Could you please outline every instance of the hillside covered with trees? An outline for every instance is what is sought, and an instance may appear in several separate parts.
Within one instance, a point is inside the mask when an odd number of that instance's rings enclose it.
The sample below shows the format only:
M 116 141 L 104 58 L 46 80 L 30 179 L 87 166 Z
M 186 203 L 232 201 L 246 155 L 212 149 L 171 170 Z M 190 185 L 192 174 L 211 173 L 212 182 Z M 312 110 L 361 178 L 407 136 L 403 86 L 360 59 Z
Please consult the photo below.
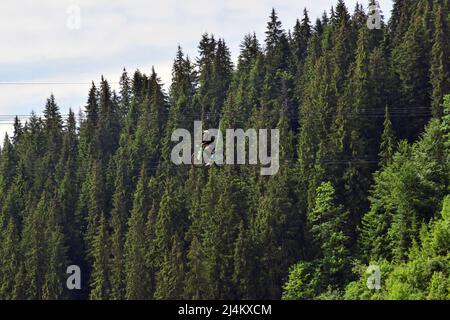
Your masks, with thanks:
M 204 33 L 198 46 L 198 58 L 190 60 L 179 47 L 174 60 L 171 86 L 165 91 L 154 69 L 148 74 L 137 71 L 129 75 L 124 69 L 118 92 L 113 91 L 105 78 L 93 85 L 81 113 L 62 115 L 53 95 L 48 100 L 42 115 L 34 115 L 24 124 L 16 118 L 13 137 L 6 137 L 0 155 L 0 299 L 450 299 L 450 94 L 450 2 L 446 0 L 395 0 L 390 20 L 373 30 L 367 27 L 368 13 L 364 4 L 351 9 L 342 0 L 316 20 L 311 20 L 306 9 L 290 31 L 284 28 L 274 9 L 269 16 L 265 40 L 248 33 L 243 39 L 237 63 L 233 64 L 226 41 Z M 172 132 L 178 127 L 193 131 L 194 120 L 202 120 L 204 127 L 217 128 L 220 120 L 224 128 L 278 128 L 280 132 L 280 170 L 275 176 L 260 176 L 260 167 L 249 165 L 212 167 L 176 166 L 170 160 Z M 77 264 L 82 269 L 82 291 L 66 289 L 66 267 Z M 367 288 L 368 266 L 379 266 L 381 273 L 381 289 Z

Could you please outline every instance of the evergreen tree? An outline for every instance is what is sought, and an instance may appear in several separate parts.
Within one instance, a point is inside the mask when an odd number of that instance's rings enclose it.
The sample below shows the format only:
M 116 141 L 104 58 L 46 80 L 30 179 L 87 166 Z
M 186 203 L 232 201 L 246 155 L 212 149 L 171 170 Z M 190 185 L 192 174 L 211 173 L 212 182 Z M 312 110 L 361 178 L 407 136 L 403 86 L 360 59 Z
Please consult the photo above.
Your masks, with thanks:
M 429 119 L 431 114 L 430 107 L 430 81 L 429 66 L 431 48 L 429 39 L 425 36 L 427 32 L 423 25 L 423 14 L 426 14 L 420 10 L 416 9 L 414 15 L 408 23 L 409 27 L 401 43 L 392 50 L 394 69 L 395 73 L 399 81 L 400 103 L 400 113 L 405 116 L 400 118 L 395 125 L 395 130 L 401 139 L 407 139 L 412 140 L 417 138 Z
M 92 256 L 93 258 L 92 271 L 90 284 L 91 288 L 90 299 L 95 300 L 101 300 L 108 299 L 110 292 L 110 283 L 109 279 L 110 275 L 108 272 L 109 256 L 108 234 L 106 218 L 103 213 L 100 213 L 100 217 L 93 244 Z
M 331 183 L 327 182 L 320 185 L 317 190 L 316 204 L 314 209 L 308 217 L 308 222 L 311 228 L 311 233 L 315 244 L 319 250 L 317 254 L 317 270 L 319 279 L 318 284 L 325 290 L 327 285 L 340 287 L 344 284 L 349 271 L 349 252 L 347 247 L 348 237 L 345 233 L 344 223 L 347 216 L 342 206 L 336 206 L 335 191 Z
M 134 300 L 150 298 L 150 285 L 145 266 L 145 235 L 144 233 L 149 201 L 148 200 L 148 179 L 146 175 L 145 169 L 142 169 L 141 174 L 134 197 L 133 209 L 128 224 L 128 231 L 126 236 L 125 251 L 126 294 L 126 298 Z
M 120 79 L 120 100 L 119 113 L 121 118 L 124 118 L 128 114 L 130 106 L 132 96 L 131 87 L 131 81 L 125 68 L 124 67 L 122 75 Z
M 14 120 L 14 134 L 12 138 L 13 143 L 16 144 L 19 142 L 21 136 L 22 136 L 24 129 L 20 120 L 18 116 L 16 116 Z
M 301 226 L 302 217 L 298 214 L 295 202 L 296 198 L 292 191 L 294 183 L 288 167 L 283 164 L 276 175 L 270 177 L 264 194 L 261 199 L 256 222 L 257 236 L 258 245 L 260 246 L 260 282 L 265 296 L 274 299 L 281 297 L 281 286 L 284 281 L 283 277 L 288 271 L 290 265 L 300 258 L 300 243 L 303 238 Z M 286 115 L 287 108 L 282 108 L 283 112 L 280 116 L 278 127 L 280 131 L 280 136 L 285 137 L 280 147 L 279 157 L 282 164 L 293 151 L 292 140 L 290 136 Z
M 184 288 L 185 295 L 184 297 L 188 299 L 198 300 L 208 298 L 208 291 L 207 287 L 209 284 L 207 277 L 207 271 L 204 263 L 205 259 L 205 255 L 201 244 L 198 238 L 194 236 L 191 242 L 189 250 L 187 254 L 187 265 L 186 263 L 187 270 L 185 278 L 185 290 Z
M 94 151 L 96 150 L 96 131 L 98 123 L 99 112 L 98 99 L 98 91 L 93 81 L 92 86 L 89 93 L 87 104 L 85 108 L 86 119 L 82 122 L 80 130 L 80 151 L 83 152 L 81 155 L 85 160 L 90 155 L 95 155 Z
M 155 294 L 155 299 L 173 300 L 182 298 L 184 291 L 184 272 L 185 274 L 184 265 L 185 265 L 183 253 L 183 244 L 176 234 L 172 239 L 172 243 L 168 254 L 165 255 L 162 263 L 161 268 L 156 277 L 157 283 Z
M 301 22 L 297 20 L 293 30 L 292 44 L 291 44 L 294 57 L 294 62 L 298 70 L 299 67 L 303 62 L 306 57 L 307 50 L 307 46 L 310 39 L 312 32 L 308 12 L 305 7 L 303 14 L 303 17 Z
M 2 242 L 2 246 L 0 250 L 0 290 L 0 299 L 5 300 L 9 300 L 17 298 L 13 295 L 15 284 L 15 278 L 10 275 L 16 274 L 22 261 L 20 254 L 20 249 L 17 245 L 20 241 L 18 228 L 14 218 L 11 216 L 4 217 L 2 212 L 2 226 L 0 229 L 0 241 Z
M 17 154 L 7 134 L 6 133 L 0 156 L 0 203 L 2 203 L 2 200 L 7 193 L 14 178 L 16 172 Z
M 66 257 L 65 256 L 64 238 L 55 213 L 55 204 L 46 190 L 44 191 L 38 204 L 34 211 L 29 214 L 26 218 L 23 230 L 22 239 L 22 252 L 24 256 L 24 268 L 25 273 L 24 284 L 26 288 L 25 294 L 27 299 L 58 299 L 62 297 L 63 279 L 63 274 Z
M 368 17 L 359 3 L 351 16 L 343 0 L 339 0 L 329 13 L 324 12 L 312 28 L 307 8 L 287 33 L 273 8 L 270 15 L 263 48 L 254 33 L 244 36 L 235 68 L 226 42 L 207 33 L 202 36 L 195 64 L 178 48 L 173 64 L 171 83 L 167 92 L 153 68 L 149 76 L 137 70 L 131 77 L 124 68 L 116 94 L 103 77 L 97 89 L 93 82 L 86 103 L 77 120 L 71 109 L 63 116 L 53 95 L 47 100 L 42 117 L 33 114 L 23 123 L 15 116 L 13 138 L 6 135 L 0 156 L 0 299 L 314 299 L 449 299 L 449 222 L 450 104 L 449 87 L 448 0 L 395 1 L 390 23 L 381 22 L 381 30 L 369 30 L 366 24 Z M 174 166 L 170 160 L 173 130 L 182 127 L 192 132 L 194 120 L 203 120 L 203 128 L 233 128 L 280 129 L 279 157 L 279 171 L 271 177 L 261 176 L 260 166 Z M 65 268 L 73 263 L 82 269 L 82 290 L 65 291 Z M 382 290 L 367 289 L 367 265 L 378 265 L 382 274 Z
M 396 144 L 395 133 L 393 132 L 392 125 L 390 118 L 389 111 L 388 107 L 386 106 L 385 110 L 384 127 L 381 139 L 380 152 L 379 154 L 381 162 L 381 166 L 385 166 L 385 165 L 389 164 L 393 157 L 394 153 L 396 149 Z
M 285 35 L 285 31 L 282 28 L 282 24 L 280 20 L 279 21 L 278 16 L 274 8 L 271 10 L 270 20 L 267 25 L 266 36 L 266 41 L 265 39 L 266 47 L 266 51 L 269 52 L 275 50 L 275 49 Z
M 85 226 L 84 235 L 85 246 L 87 251 L 86 254 L 88 257 L 92 257 L 92 251 L 94 247 L 94 241 L 97 230 L 101 212 L 105 212 L 105 195 L 103 194 L 104 188 L 104 178 L 102 175 L 100 164 L 97 162 L 92 162 L 91 171 L 84 184 L 83 189 L 80 195 L 77 211 L 77 216 L 85 220 L 83 224 Z
M 55 97 L 51 95 L 46 104 L 44 111 L 44 130 L 47 141 L 46 145 L 46 149 L 45 170 L 49 170 L 49 172 L 55 172 L 56 165 L 58 161 L 58 156 L 62 146 L 62 118 L 57 105 L 55 101 Z
M 435 21 L 434 30 L 433 45 L 431 53 L 430 80 L 432 87 L 431 100 L 431 107 L 433 117 L 438 117 L 442 116 L 442 103 L 444 94 L 450 92 L 450 64 L 449 60 L 450 54 L 450 44 L 448 38 L 449 24 L 448 13 L 448 5 L 446 1 L 441 1 L 442 4 L 437 4 L 434 11 L 434 17 Z
M 234 262 L 233 283 L 237 290 L 237 297 L 241 299 L 250 299 L 254 297 L 254 293 L 257 287 L 254 283 L 254 277 L 256 273 L 255 269 L 256 269 L 255 265 L 252 259 L 254 253 L 252 249 L 250 237 L 247 235 L 248 229 L 244 225 L 242 220 L 239 226 L 239 233 L 235 243 L 234 256 Z
M 100 151 L 101 158 L 103 161 L 103 166 L 106 167 L 111 157 L 117 149 L 119 136 L 120 123 L 118 109 L 116 104 L 113 99 L 113 94 L 108 82 L 102 77 L 99 93 L 99 109 L 98 132 L 98 145 L 97 147 Z
M 115 177 L 114 187 L 115 191 L 112 197 L 112 206 L 110 222 L 111 231 L 111 251 L 112 257 L 110 266 L 111 270 L 111 294 L 113 299 L 123 299 L 125 295 L 125 289 L 126 285 L 125 276 L 125 254 L 124 250 L 125 239 L 125 235 L 127 231 L 127 222 L 131 208 L 131 203 L 130 199 L 132 194 L 131 187 L 132 183 L 131 178 L 132 173 L 126 149 L 121 146 L 116 155 L 116 163 L 117 173 Z

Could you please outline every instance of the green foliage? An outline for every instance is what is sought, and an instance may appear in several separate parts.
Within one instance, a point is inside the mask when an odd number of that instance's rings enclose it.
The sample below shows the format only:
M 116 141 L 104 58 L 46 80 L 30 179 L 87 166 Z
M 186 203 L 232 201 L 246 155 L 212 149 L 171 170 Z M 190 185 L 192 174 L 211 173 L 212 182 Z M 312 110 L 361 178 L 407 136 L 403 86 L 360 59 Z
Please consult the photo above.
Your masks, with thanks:
M 309 263 L 303 262 L 299 262 L 291 268 L 288 280 L 285 284 L 283 288 L 283 294 L 282 298 L 285 300 L 308 300 L 316 298 L 316 289 L 317 285 L 316 280 L 316 270 Z
M 125 249 L 125 269 L 126 277 L 125 281 L 126 287 L 126 298 L 133 300 L 140 300 L 148 298 L 150 293 L 150 287 L 149 278 L 145 266 L 145 259 L 146 243 L 144 231 L 145 231 L 146 216 L 148 209 L 147 205 L 148 193 L 148 178 L 143 168 L 134 197 L 133 208 L 128 223 L 128 231 L 126 236 Z
M 362 251 L 370 257 L 377 259 L 382 258 L 394 258 L 398 260 L 404 260 L 412 243 L 418 238 L 420 225 L 423 221 L 427 222 L 438 210 L 441 202 L 448 189 L 448 163 L 445 155 L 449 151 L 445 149 L 442 137 L 442 127 L 445 123 L 435 120 L 430 123 L 421 139 L 412 146 L 404 142 L 400 143 L 398 150 L 390 164 L 375 176 L 375 184 L 370 198 L 371 204 L 371 210 L 363 217 L 361 243 Z
M 389 110 L 386 105 L 385 117 L 383 125 L 384 129 L 381 138 L 380 152 L 379 154 L 381 161 L 382 166 L 389 164 L 393 157 L 396 148 L 396 144 L 395 135 L 392 128 L 392 123 L 390 119 Z
M 101 300 L 108 299 L 111 290 L 110 283 L 110 275 L 108 271 L 109 256 L 108 252 L 109 250 L 107 228 L 105 216 L 101 213 L 93 243 L 93 253 L 92 251 L 93 260 L 91 280 L 91 288 L 90 299 L 95 300 Z
M 148 75 L 138 70 L 130 75 L 123 69 L 117 94 L 105 78 L 90 87 L 85 107 L 77 119 L 71 110 L 68 117 L 61 115 L 54 95 L 47 100 L 42 118 L 34 114 L 24 123 L 15 118 L 13 136 L 5 138 L 0 156 L 0 299 L 333 299 L 450 299 L 450 197 L 450 107 L 449 84 L 449 1 L 395 1 L 391 19 L 378 30 L 367 29 L 367 14 L 359 4 L 351 15 L 344 2 L 340 0 L 329 14 L 325 12 L 313 27 L 306 8 L 291 30 L 284 28 L 274 8 L 270 14 L 263 46 L 254 33 L 244 36 L 235 67 L 226 41 L 207 33 L 200 38 L 198 58 L 191 60 L 178 48 L 173 65 L 171 83 L 166 89 L 153 68 Z M 179 127 L 192 131 L 194 120 L 203 120 L 203 128 L 233 128 L 280 129 L 280 171 L 272 177 L 260 176 L 259 167 L 250 165 L 213 167 L 175 166 L 170 162 L 172 132 Z M 65 270 L 69 264 L 79 265 L 82 271 L 82 291 L 65 290 Z M 379 266 L 381 273 L 381 290 L 368 289 L 368 266 Z
M 374 262 L 371 265 L 379 265 L 381 272 L 381 290 L 378 291 L 369 289 L 364 285 L 368 275 L 364 275 L 364 267 L 360 266 L 360 280 L 351 283 L 347 286 L 344 298 L 352 300 L 361 299 L 417 300 L 448 300 L 450 291 L 449 274 L 450 276 L 450 250 L 449 236 L 450 232 L 449 215 L 450 196 L 446 196 L 441 214 L 431 221 L 428 225 L 424 224 L 420 233 L 418 243 L 414 243 L 409 253 L 406 261 L 402 263 L 390 263 L 385 260 L 378 263 Z

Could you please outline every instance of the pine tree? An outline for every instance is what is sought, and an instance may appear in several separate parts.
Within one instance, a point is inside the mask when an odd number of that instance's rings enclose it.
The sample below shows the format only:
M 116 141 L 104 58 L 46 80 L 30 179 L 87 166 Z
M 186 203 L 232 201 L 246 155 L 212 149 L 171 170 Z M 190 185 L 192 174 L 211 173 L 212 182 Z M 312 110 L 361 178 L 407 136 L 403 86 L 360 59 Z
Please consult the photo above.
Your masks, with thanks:
M 277 47 L 281 40 L 285 35 L 285 33 L 283 29 L 282 28 L 282 24 L 280 20 L 279 21 L 278 16 L 274 8 L 271 10 L 270 20 L 267 25 L 266 36 L 266 41 L 265 39 L 266 47 L 266 51 L 268 52 L 273 51 Z
M 134 197 L 134 201 L 131 216 L 128 222 L 128 230 L 125 243 L 125 269 L 126 277 L 125 281 L 126 287 L 126 298 L 131 300 L 146 299 L 150 298 L 150 285 L 145 266 L 145 255 L 146 245 L 144 230 L 145 232 L 146 215 L 149 209 L 148 192 L 148 179 L 146 175 L 145 169 L 142 169 L 141 174 Z
M 205 260 L 205 255 L 201 243 L 195 234 L 192 239 L 189 250 L 187 254 L 187 268 L 186 272 L 185 281 L 184 298 L 189 299 L 195 300 L 199 300 L 204 299 L 208 297 L 208 288 L 209 283 L 207 277 L 207 271 L 204 264 Z
M 98 98 L 99 93 L 93 81 L 90 89 L 87 103 L 86 108 L 86 118 L 90 131 L 94 130 L 96 127 L 98 123 L 99 113 L 99 104 L 98 106 L 99 100 L 98 102 L 99 96 Z
M 155 172 L 161 160 L 161 145 L 160 143 L 163 139 L 167 118 L 166 97 L 162 89 L 160 81 L 154 69 L 148 82 L 148 92 L 145 96 L 142 102 L 142 110 L 138 120 L 136 131 L 135 131 L 131 157 L 136 173 L 144 165 L 151 172 Z
M 101 166 L 99 162 L 92 162 L 91 167 L 91 171 L 82 188 L 84 189 L 81 193 L 78 202 L 77 214 L 79 218 L 85 219 L 84 223 L 85 227 L 84 232 L 84 238 L 87 257 L 91 257 L 94 249 L 94 241 L 97 230 L 101 212 L 104 212 L 106 208 L 105 206 L 104 183 L 105 185 L 104 178 L 102 175 Z
M 362 212 L 366 211 L 368 207 L 366 200 L 369 187 L 371 183 L 371 174 L 377 168 L 370 164 L 370 160 L 376 157 L 378 150 L 376 146 L 378 142 L 379 130 L 378 124 L 373 115 L 382 114 L 377 104 L 372 101 L 371 72 L 369 67 L 370 55 L 369 38 L 367 28 L 361 28 L 358 36 L 357 47 L 355 53 L 355 61 L 350 65 L 344 91 L 338 99 L 337 106 L 337 112 L 330 135 L 332 145 L 331 158 L 339 164 L 331 168 L 327 175 L 335 177 L 338 194 L 338 198 L 343 202 L 350 213 L 349 229 L 354 235 L 356 226 L 360 223 Z
M 414 5 L 411 5 L 401 0 L 394 0 L 392 13 L 391 18 L 389 23 L 390 37 L 393 47 L 395 47 L 400 44 L 411 22 L 412 9 L 414 8 Z
M 335 192 L 334 188 L 331 183 L 327 182 L 322 184 L 317 188 L 316 204 L 314 209 L 308 217 L 308 222 L 311 228 L 311 232 L 315 244 L 319 249 L 317 256 L 317 263 L 319 283 L 325 290 L 327 285 L 340 287 L 344 284 L 349 272 L 349 252 L 347 247 L 348 237 L 345 233 L 344 224 L 348 214 L 344 210 L 342 206 L 336 205 Z
M 2 204 L 2 200 L 7 193 L 9 189 L 14 177 L 16 172 L 17 154 L 7 134 L 6 133 L 0 156 L 0 205 Z
M 120 103 L 119 112 L 121 119 L 125 118 L 129 111 L 131 101 L 132 97 L 131 86 L 131 81 L 125 68 L 124 67 L 120 80 L 119 85 L 120 83 Z
M 245 35 L 243 40 L 240 46 L 240 53 L 238 58 L 238 62 L 237 69 L 244 72 L 249 72 L 256 58 L 260 55 L 261 51 L 260 45 L 255 33 Z
M 193 129 L 193 127 L 191 119 L 200 116 L 199 110 L 195 110 L 195 107 L 192 102 L 194 96 L 196 91 L 196 75 L 189 57 L 185 56 L 180 46 L 178 49 L 172 68 L 172 81 L 169 93 L 169 99 L 170 105 L 169 116 L 165 135 L 166 143 L 170 140 L 170 136 L 175 128 L 180 128 Z M 169 152 L 167 149 L 165 153 Z
M 22 236 L 22 253 L 24 256 L 24 268 L 25 273 L 24 284 L 26 288 L 26 299 L 58 299 L 62 297 L 63 283 L 63 273 L 66 262 L 66 250 L 64 244 L 64 238 L 55 213 L 55 201 L 50 196 L 47 190 L 45 190 L 42 195 L 40 200 L 35 209 L 26 218 Z M 50 187 L 46 185 L 46 189 Z
M 236 297 L 240 299 L 250 299 L 254 296 L 256 288 L 254 281 L 255 271 L 256 267 L 252 258 L 254 253 L 252 250 L 250 237 L 247 235 L 248 229 L 245 228 L 243 221 L 240 222 L 239 229 L 239 233 L 235 243 L 234 256 L 234 261 L 233 284 L 237 290 Z
M 65 282 L 64 275 L 65 269 L 67 266 L 65 240 L 61 228 L 56 221 L 56 217 L 51 216 L 48 222 L 47 228 L 44 230 L 47 243 L 46 254 L 46 271 L 44 281 L 42 287 L 42 299 L 49 300 L 55 300 L 63 298 L 63 290 Z
M 133 75 L 132 82 L 132 93 L 134 100 L 138 103 L 142 102 L 143 97 L 144 93 L 144 89 L 146 80 L 146 76 L 139 71 L 141 70 L 136 70 Z
M 447 163 L 450 159 L 450 94 L 444 97 L 443 111 L 443 115 L 442 119 L 441 128 L 443 139 L 443 144 L 447 151 Z
M 393 48 L 392 52 L 394 68 L 395 73 L 399 81 L 400 105 L 397 107 L 405 116 L 399 119 L 394 126 L 399 138 L 413 140 L 417 138 L 430 117 L 430 99 L 429 97 L 431 92 L 429 74 L 429 55 L 431 51 L 430 41 L 426 36 L 426 30 L 423 25 L 422 21 L 424 12 L 420 10 L 416 9 L 408 28 L 403 40 L 399 45 Z
M 168 254 L 170 253 L 173 237 L 177 234 L 178 230 L 182 230 L 185 226 L 187 217 L 180 200 L 180 190 L 175 187 L 174 179 L 170 177 L 165 181 L 165 190 L 160 202 L 160 206 L 156 222 L 155 239 L 155 244 L 158 255 L 155 262 L 157 266 L 161 266 Z
M 393 132 L 392 125 L 390 118 L 388 106 L 386 106 L 385 111 L 384 128 L 381 139 L 380 151 L 379 155 L 381 163 L 381 167 L 387 165 L 392 160 L 394 153 L 396 149 L 396 144 L 395 133 Z
M 110 292 L 110 286 L 108 269 L 109 259 L 109 249 L 106 218 L 103 213 L 100 213 L 99 221 L 93 244 L 92 256 L 93 258 L 92 271 L 90 283 L 91 288 L 90 299 L 95 300 L 103 300 L 108 299 Z
M 110 222 L 111 231 L 111 251 L 112 257 L 110 266 L 111 270 L 111 299 L 123 299 L 125 296 L 125 289 L 126 285 L 125 276 L 125 254 L 124 249 L 125 239 L 125 235 L 127 231 L 127 222 L 131 208 L 131 197 L 132 191 L 130 190 L 132 185 L 130 167 L 125 148 L 120 147 L 116 155 L 116 164 L 117 172 L 115 178 L 114 187 L 115 191 L 112 197 L 112 206 Z
M 19 142 L 21 136 L 22 136 L 24 129 L 20 120 L 18 116 L 16 116 L 14 120 L 14 126 L 13 124 L 14 130 L 14 134 L 12 138 L 13 143 L 16 144 Z
M 304 61 L 306 57 L 308 43 L 312 34 L 312 32 L 308 12 L 305 7 L 303 14 L 303 17 L 301 22 L 297 20 L 293 31 L 292 47 L 291 51 L 293 52 L 294 58 L 295 63 L 297 71 L 300 66 Z
M 259 244 L 261 248 L 261 260 L 260 264 L 261 272 L 259 280 L 262 286 L 261 288 L 263 296 L 267 298 L 276 299 L 281 297 L 281 286 L 283 277 L 288 271 L 289 266 L 298 258 L 298 253 L 297 244 L 295 238 L 299 236 L 297 222 L 293 212 L 295 208 L 289 193 L 290 185 L 288 169 L 282 167 L 277 175 L 270 178 L 266 192 L 260 204 L 258 222 Z
M 343 0 L 339 0 L 336 6 L 335 17 L 334 19 L 333 46 L 331 53 L 330 53 L 332 61 L 333 75 L 331 80 L 331 84 L 335 90 L 334 94 L 337 96 L 341 94 L 344 87 L 345 76 L 351 62 L 352 42 L 350 30 L 350 16 Z
M 213 88 L 213 75 L 215 54 L 217 49 L 217 43 L 213 35 L 210 36 L 204 33 L 198 47 L 199 53 L 199 58 L 197 58 L 196 64 L 198 67 L 198 81 L 199 87 L 197 92 L 196 101 L 200 106 L 201 112 L 202 120 L 207 120 L 209 115 L 214 115 L 211 111 L 213 108 L 215 113 L 217 110 L 214 105 L 211 105 L 214 97 Z
M 230 85 L 232 68 L 231 55 L 227 46 L 223 38 L 216 41 L 212 35 L 204 34 L 199 45 L 199 53 L 200 57 L 197 59 L 199 87 L 197 93 L 196 99 L 200 105 L 204 126 L 214 128 L 218 126 L 220 117 L 221 109 L 225 100 L 227 91 Z
M 307 81 L 304 87 L 303 102 L 300 108 L 300 127 L 298 147 L 298 155 L 299 185 L 300 189 L 298 193 L 307 195 L 307 201 L 303 206 L 305 210 L 312 210 L 314 205 L 315 193 L 318 186 L 322 181 L 324 162 L 327 159 L 320 160 L 320 151 L 324 145 L 328 144 L 327 137 L 332 118 L 332 103 L 333 97 L 332 90 L 327 83 L 331 76 L 329 63 L 325 57 L 315 57 L 314 51 L 311 51 L 307 59 Z
M 42 288 L 44 282 L 46 261 L 45 263 L 45 238 L 42 230 L 45 230 L 45 224 L 44 217 L 47 210 L 47 199 L 43 196 L 35 210 L 33 212 L 29 213 L 24 222 L 24 226 L 22 232 L 22 243 L 21 250 L 23 255 L 24 273 L 23 285 L 26 291 L 24 293 L 26 299 L 43 299 Z
M 10 300 L 15 299 L 13 293 L 15 285 L 14 277 L 10 276 L 17 273 L 21 261 L 20 252 L 20 247 L 16 244 L 20 242 L 19 236 L 19 232 L 17 225 L 13 216 L 4 216 L 5 212 L 2 212 L 2 225 L 0 228 L 0 240 L 2 244 L 0 251 L 0 299 L 5 300 Z
M 57 105 L 55 101 L 55 97 L 51 95 L 46 104 L 44 111 L 44 127 L 46 139 L 47 139 L 46 148 L 45 170 L 48 170 L 48 172 L 54 172 L 56 165 L 58 161 L 58 156 L 62 146 L 62 118 Z
M 287 71 L 288 69 L 290 56 L 288 39 L 285 31 L 282 27 L 282 24 L 274 8 L 272 11 L 267 24 L 266 33 L 265 45 L 266 61 L 265 65 L 266 69 L 266 82 L 277 76 L 277 70 Z M 269 94 L 274 94 L 271 90 Z M 271 84 L 267 83 L 266 86 Z
M 64 237 L 64 251 L 67 255 L 67 261 L 80 266 L 84 266 L 83 261 L 83 241 L 80 228 L 83 224 L 81 217 L 76 215 L 78 195 L 77 172 L 78 164 L 77 160 L 78 148 L 78 137 L 75 116 L 73 112 L 69 109 L 69 114 L 63 134 L 63 144 L 59 161 L 56 170 L 56 193 L 55 210 L 57 218 L 60 224 L 60 230 L 54 230 L 51 236 L 56 243 L 60 242 L 61 232 Z M 58 252 L 58 245 L 54 244 L 56 250 L 52 253 L 56 256 L 61 255 L 62 249 Z
M 184 288 L 184 272 L 185 274 L 184 265 L 185 265 L 183 253 L 183 246 L 182 242 L 177 235 L 174 235 L 172 239 L 172 243 L 168 253 L 164 257 L 160 270 L 157 275 L 157 284 L 155 294 L 155 299 L 164 300 L 174 300 L 183 298 Z
M 98 132 L 98 143 L 97 147 L 100 151 L 100 156 L 105 168 L 118 146 L 120 123 L 118 108 L 113 98 L 113 94 L 108 82 L 102 77 L 99 93 L 99 109 Z
M 442 103 L 444 94 L 450 92 L 450 64 L 449 60 L 450 54 L 450 44 L 448 38 L 449 23 L 448 16 L 448 9 L 446 5 L 442 4 L 438 4 L 435 9 L 434 16 L 435 23 L 434 28 L 433 46 L 431 53 L 430 80 L 432 86 L 431 103 L 431 109 L 434 117 L 438 117 L 442 116 Z
M 224 172 L 215 171 L 210 173 L 207 184 L 204 190 L 205 193 L 202 198 L 202 211 L 201 215 L 203 230 L 202 244 L 205 252 L 205 263 L 208 273 L 207 278 L 210 282 L 208 287 L 211 291 L 207 298 L 224 299 L 234 297 L 234 291 L 228 284 L 233 274 L 233 258 L 234 246 L 238 233 L 239 222 L 240 222 L 237 203 L 243 208 L 245 204 L 245 199 L 241 190 L 241 186 L 238 177 L 232 174 L 230 168 L 225 168 Z

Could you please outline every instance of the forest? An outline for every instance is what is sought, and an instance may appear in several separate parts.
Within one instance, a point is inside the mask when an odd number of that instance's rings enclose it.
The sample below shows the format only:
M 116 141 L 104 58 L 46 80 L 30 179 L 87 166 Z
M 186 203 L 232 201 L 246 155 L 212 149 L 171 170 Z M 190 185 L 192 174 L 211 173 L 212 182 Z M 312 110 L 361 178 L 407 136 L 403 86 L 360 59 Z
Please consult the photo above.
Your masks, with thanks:
M 350 8 L 341 0 L 315 20 L 305 9 L 291 30 L 283 26 L 274 8 L 270 14 L 264 40 L 251 33 L 244 36 L 236 63 L 225 41 L 211 34 L 201 35 L 197 57 L 191 60 L 179 46 L 173 62 L 171 84 L 165 89 L 155 70 L 121 74 L 119 90 L 113 90 L 105 77 L 91 86 L 85 107 L 62 115 L 55 97 L 50 94 L 42 114 L 35 113 L 25 122 L 16 117 L 13 135 L 5 137 L 0 156 L 0 300 L 52 300 L 61 299 L 124 300 L 224 299 L 349 300 L 371 299 L 416 300 L 449 300 L 450 296 L 450 0 L 395 0 L 389 21 L 383 19 L 380 30 L 367 27 L 369 13 L 365 4 Z M 233 128 L 280 129 L 280 169 L 274 176 L 262 176 L 258 165 L 233 165 L 202 167 L 171 163 L 172 132 L 179 127 L 193 131 L 194 120 L 202 120 L 204 128 Z M 71 265 L 81 267 L 82 290 L 68 290 L 66 268 Z M 380 272 L 380 283 L 375 289 L 368 286 L 369 270 L 375 266 Z

